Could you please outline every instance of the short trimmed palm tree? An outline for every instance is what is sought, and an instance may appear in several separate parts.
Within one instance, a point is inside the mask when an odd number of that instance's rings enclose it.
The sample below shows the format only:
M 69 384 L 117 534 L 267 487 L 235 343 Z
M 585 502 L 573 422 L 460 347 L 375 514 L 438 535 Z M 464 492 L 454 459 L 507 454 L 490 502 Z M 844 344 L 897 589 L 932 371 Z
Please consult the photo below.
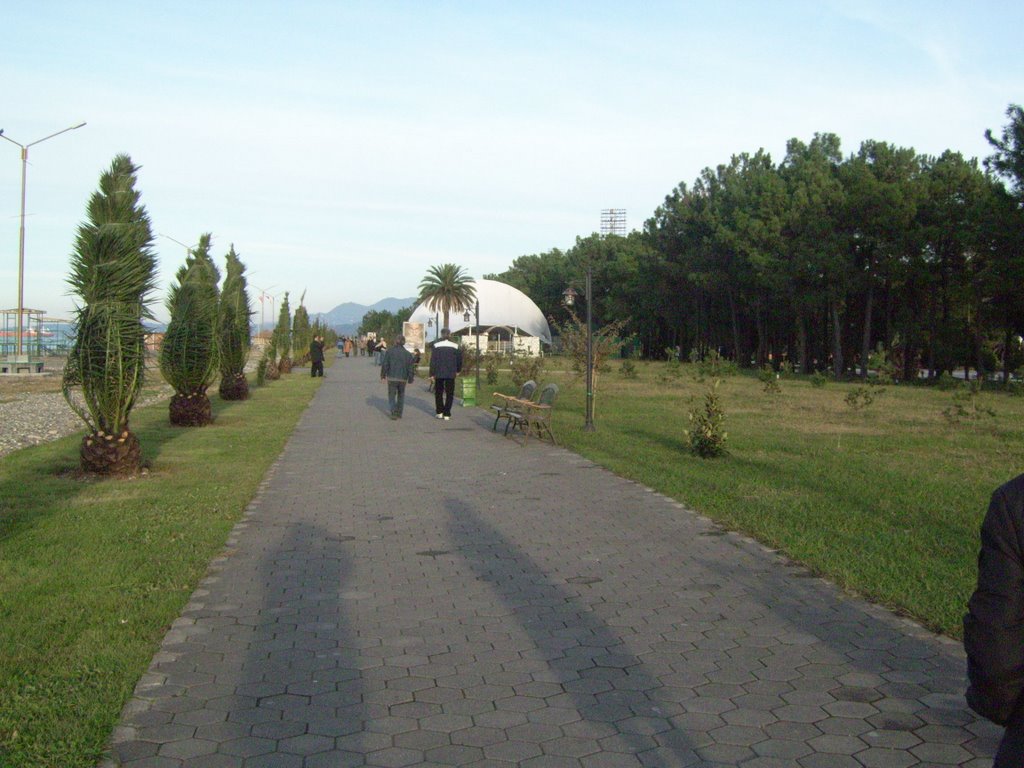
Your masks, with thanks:
M 454 264 L 443 264 L 443 265 L 431 267 L 419 285 L 420 294 L 418 303 L 424 303 L 429 311 L 443 313 L 443 328 L 449 328 L 450 313 L 461 312 L 473 306 L 476 296 L 474 280 L 460 267 Z
M 201 236 L 196 247 L 191 250 L 184 266 L 180 268 L 176 276 L 177 282 L 172 286 L 167 303 L 170 319 L 161 348 L 160 365 L 162 374 L 175 391 L 169 406 L 170 423 L 180 426 L 202 426 L 213 422 L 212 406 L 206 391 L 215 379 L 219 369 L 219 357 L 217 340 L 218 288 L 219 274 L 209 255 L 212 236 L 208 233 Z
M 149 219 L 135 186 L 138 168 L 126 154 L 116 156 L 108 170 L 101 175 L 98 191 L 91 196 L 87 210 L 87 222 L 79 225 L 67 284 L 82 302 L 75 310 L 76 336 L 64 370 L 63 391 L 68 403 L 90 428 L 79 449 L 82 470 L 103 475 L 129 475 L 140 471 L 142 464 L 141 444 L 129 427 L 129 414 L 141 390 L 144 381 L 146 331 L 142 320 L 152 317 L 147 303 L 156 283 L 156 260 L 151 249 L 153 238 Z
M 250 310 L 244 264 L 240 260 L 232 245 L 226 256 L 226 275 L 221 292 L 217 334 L 219 350 L 220 370 L 219 395 L 224 400 L 246 400 L 249 396 L 249 385 L 245 373 L 251 346 Z

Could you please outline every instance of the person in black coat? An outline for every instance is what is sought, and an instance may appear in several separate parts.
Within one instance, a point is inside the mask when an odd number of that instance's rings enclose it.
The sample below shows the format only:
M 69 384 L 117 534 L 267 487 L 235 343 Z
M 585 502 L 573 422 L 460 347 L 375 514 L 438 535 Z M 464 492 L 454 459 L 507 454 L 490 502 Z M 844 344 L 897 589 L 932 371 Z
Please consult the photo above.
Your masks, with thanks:
M 387 383 L 390 413 L 390 418 L 394 420 L 402 418 L 406 385 L 413 383 L 415 372 L 415 365 L 413 356 L 404 345 L 405 341 L 404 336 L 399 335 L 395 340 L 393 347 L 389 348 L 382 358 L 380 379 Z
M 981 530 L 981 549 L 978 559 L 978 583 L 968 603 L 968 612 L 964 618 L 964 644 L 967 655 L 969 686 L 965 695 L 969 706 L 981 716 L 1007 727 L 992 768 L 1019 768 L 1024 765 L 1024 629 L 1024 473 L 994 491 Z
M 324 340 L 322 336 L 315 336 L 310 344 L 309 352 L 311 364 L 311 377 L 322 377 L 324 372 Z
M 432 350 L 429 369 L 429 375 L 434 384 L 436 418 L 450 421 L 452 404 L 454 399 L 454 389 L 456 376 L 461 372 L 463 357 L 461 346 L 450 339 L 450 331 L 447 327 L 441 330 L 441 340 L 435 343 Z

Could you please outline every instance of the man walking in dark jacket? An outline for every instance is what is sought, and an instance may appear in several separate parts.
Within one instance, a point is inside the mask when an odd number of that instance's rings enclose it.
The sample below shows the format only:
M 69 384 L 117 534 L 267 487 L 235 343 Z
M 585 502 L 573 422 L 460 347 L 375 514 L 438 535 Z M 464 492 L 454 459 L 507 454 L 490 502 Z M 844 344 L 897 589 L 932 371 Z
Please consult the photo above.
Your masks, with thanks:
M 395 338 L 394 344 L 383 356 L 381 364 L 381 379 L 387 383 L 391 420 L 401 419 L 403 410 L 406 384 L 414 381 L 415 367 L 413 355 L 405 347 L 405 338 L 401 335 Z
M 311 377 L 322 377 L 324 370 L 324 338 L 318 335 L 314 337 L 310 345 L 309 352 L 311 364 Z
M 434 344 L 430 362 L 429 374 L 434 383 L 436 419 L 450 420 L 454 393 L 455 378 L 461 371 L 463 359 L 461 346 L 450 340 L 450 329 L 444 328 L 441 332 L 441 340 Z
M 969 685 L 966 696 L 969 706 L 984 717 L 1007 728 L 992 768 L 1019 768 L 1024 765 L 1024 626 L 1024 474 L 995 490 L 982 526 L 977 587 L 968 604 L 969 613 L 964 617 L 964 645 L 967 653 Z

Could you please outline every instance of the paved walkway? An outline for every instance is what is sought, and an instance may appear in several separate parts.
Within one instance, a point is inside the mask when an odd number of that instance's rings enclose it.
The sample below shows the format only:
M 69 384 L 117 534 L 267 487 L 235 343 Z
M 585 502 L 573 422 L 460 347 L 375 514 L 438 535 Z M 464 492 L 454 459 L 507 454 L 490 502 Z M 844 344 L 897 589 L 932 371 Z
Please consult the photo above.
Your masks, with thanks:
M 386 390 L 366 357 L 337 360 L 228 545 L 169 632 L 114 735 L 111 764 L 145 768 L 461 765 L 486 766 L 743 766 L 747 768 L 855 768 L 891 766 L 989 766 L 998 731 L 973 717 L 962 702 L 964 662 L 958 645 L 838 591 L 744 537 L 725 532 L 671 500 L 609 473 L 570 452 L 532 441 L 525 447 L 491 432 L 484 412 L 457 408 L 450 423 L 433 419 L 432 397 L 420 381 L 410 388 L 403 420 L 387 419 Z

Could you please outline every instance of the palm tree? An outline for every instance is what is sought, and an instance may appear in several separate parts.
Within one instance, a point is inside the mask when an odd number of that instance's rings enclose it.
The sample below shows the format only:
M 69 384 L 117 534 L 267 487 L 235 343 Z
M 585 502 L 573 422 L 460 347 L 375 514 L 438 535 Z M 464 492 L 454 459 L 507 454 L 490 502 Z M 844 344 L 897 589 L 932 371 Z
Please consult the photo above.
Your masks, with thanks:
M 306 364 L 309 360 L 309 348 L 313 338 L 313 331 L 310 324 L 308 311 L 304 305 L 305 290 L 300 297 L 300 303 L 294 313 L 292 324 L 292 345 L 295 362 L 300 365 Z
M 278 371 L 282 374 L 290 373 L 292 368 L 291 345 L 292 320 L 289 302 L 289 293 L 285 291 L 280 307 L 278 322 L 272 334 L 271 347 L 272 353 L 276 358 L 276 364 Z
M 245 372 L 251 346 L 251 339 L 249 299 L 244 267 L 232 245 L 226 256 L 226 274 L 221 294 L 217 334 L 220 353 L 220 377 L 219 394 L 223 400 L 246 400 L 249 395 L 249 387 Z
M 463 311 L 472 306 L 476 296 L 475 284 L 462 268 L 454 264 L 442 264 L 444 265 L 431 267 L 419 285 L 420 294 L 418 302 L 425 303 L 427 309 L 433 312 L 441 312 L 443 316 L 443 328 L 449 328 L 450 313 Z
M 145 318 L 153 318 L 147 303 L 156 283 L 156 260 L 151 250 L 153 238 L 148 215 L 139 202 L 140 194 L 135 188 L 137 168 L 127 154 L 116 155 L 108 171 L 101 174 L 98 191 L 91 196 L 87 210 L 87 222 L 79 225 L 67 283 L 83 303 L 76 310 L 76 337 L 65 368 L 62 389 L 69 404 L 91 430 L 83 439 L 80 449 L 81 468 L 87 472 L 108 475 L 132 475 L 142 467 L 141 446 L 137 436 L 129 430 L 128 417 L 143 384 L 145 364 Z
M 170 319 L 161 348 L 160 365 L 164 377 L 175 391 L 169 406 L 170 423 L 180 426 L 202 426 L 213 422 L 212 406 L 206 393 L 218 373 L 219 359 L 217 339 L 218 289 L 219 274 L 209 255 L 211 235 L 207 233 L 201 236 L 177 274 L 177 284 L 172 286 L 167 303 Z

